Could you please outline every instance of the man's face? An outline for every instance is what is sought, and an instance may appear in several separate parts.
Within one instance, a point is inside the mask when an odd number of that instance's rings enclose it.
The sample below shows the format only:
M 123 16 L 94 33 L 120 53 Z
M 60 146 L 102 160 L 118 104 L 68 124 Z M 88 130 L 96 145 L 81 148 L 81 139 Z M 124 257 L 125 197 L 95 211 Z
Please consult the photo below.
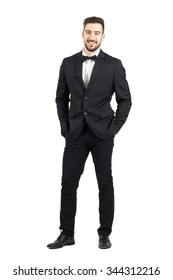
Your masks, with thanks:
M 99 23 L 90 23 L 86 25 L 82 33 L 82 37 L 83 37 L 85 48 L 90 52 L 94 52 L 100 47 L 102 40 L 103 39 L 104 39 L 103 29 L 101 24 Z

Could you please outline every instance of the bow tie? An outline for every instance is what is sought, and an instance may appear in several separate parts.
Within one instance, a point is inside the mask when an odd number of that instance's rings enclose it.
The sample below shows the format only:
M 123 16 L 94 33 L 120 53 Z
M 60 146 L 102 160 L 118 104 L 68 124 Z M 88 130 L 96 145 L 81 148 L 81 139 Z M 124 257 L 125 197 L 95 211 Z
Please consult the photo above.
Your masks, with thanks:
M 81 56 L 81 61 L 84 62 L 87 60 L 91 60 L 96 61 L 97 57 L 96 55 L 92 56 L 89 56 L 91 57 L 85 56 Z

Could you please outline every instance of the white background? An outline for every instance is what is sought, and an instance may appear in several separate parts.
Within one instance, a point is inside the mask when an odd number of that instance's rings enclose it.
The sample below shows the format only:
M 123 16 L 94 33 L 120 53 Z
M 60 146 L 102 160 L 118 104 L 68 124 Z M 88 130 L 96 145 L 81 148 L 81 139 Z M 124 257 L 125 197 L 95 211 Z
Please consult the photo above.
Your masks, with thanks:
M 133 0 L 104 1 L 100 0 L 76 1 L 35 0 L 25 1 L 0 1 L 0 25 L 1 31 L 0 56 L 0 121 L 1 201 L 0 205 L 1 223 L 1 252 L 3 260 L 1 271 L 1 279 L 26 279 L 26 276 L 13 276 L 13 269 L 19 266 L 26 268 L 34 267 L 43 268 L 65 268 L 69 265 L 75 268 L 94 268 L 105 270 L 97 276 L 83 276 L 82 279 L 137 279 L 137 276 L 106 276 L 106 266 L 147 266 L 160 267 L 161 276 L 140 276 L 140 279 L 172 279 L 172 245 L 172 174 L 172 105 L 173 100 L 172 71 L 173 60 L 172 53 L 172 18 L 171 1 Z M 83 44 L 81 36 L 83 19 L 93 15 L 103 17 L 106 25 L 106 38 L 102 45 L 102 49 L 111 55 L 121 59 L 125 67 L 132 95 L 133 105 L 127 122 L 116 137 L 113 156 L 113 170 L 115 189 L 115 217 L 111 239 L 113 246 L 108 250 L 98 250 L 97 229 L 99 225 L 98 218 L 98 190 L 91 156 L 88 158 L 78 191 L 78 210 L 76 218 L 76 245 L 58 250 L 47 250 L 47 244 L 54 241 L 59 234 L 59 221 L 61 170 L 62 157 L 65 141 L 60 135 L 60 127 L 56 112 L 55 95 L 60 65 L 63 58 L 82 50 Z M 40 279 L 57 279 L 58 276 L 40 276 Z

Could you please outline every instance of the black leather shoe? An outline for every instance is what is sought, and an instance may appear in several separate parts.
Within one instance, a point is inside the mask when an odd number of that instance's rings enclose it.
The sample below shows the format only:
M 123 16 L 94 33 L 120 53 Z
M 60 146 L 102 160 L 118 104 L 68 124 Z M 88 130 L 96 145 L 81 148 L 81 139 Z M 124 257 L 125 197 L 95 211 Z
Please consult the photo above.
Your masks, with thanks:
M 74 245 L 75 243 L 74 237 L 70 237 L 65 235 L 61 233 L 59 237 L 52 243 L 51 243 L 46 246 L 50 249 L 56 249 L 61 248 L 68 245 Z
M 107 249 L 111 247 L 111 243 L 109 239 L 109 236 L 105 235 L 99 235 L 99 248 L 102 249 Z

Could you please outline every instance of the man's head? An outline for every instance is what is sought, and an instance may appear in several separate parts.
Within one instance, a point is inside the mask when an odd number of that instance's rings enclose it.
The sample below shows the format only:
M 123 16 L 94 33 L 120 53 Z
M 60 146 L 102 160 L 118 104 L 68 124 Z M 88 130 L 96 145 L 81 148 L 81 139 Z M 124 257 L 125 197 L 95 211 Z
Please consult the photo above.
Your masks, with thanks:
M 102 40 L 103 38 L 104 40 L 104 21 L 102 18 L 96 17 L 89 17 L 84 20 L 83 26 L 84 26 L 82 34 L 83 40 L 84 40 L 85 50 L 89 52 L 94 52 L 100 47 Z

